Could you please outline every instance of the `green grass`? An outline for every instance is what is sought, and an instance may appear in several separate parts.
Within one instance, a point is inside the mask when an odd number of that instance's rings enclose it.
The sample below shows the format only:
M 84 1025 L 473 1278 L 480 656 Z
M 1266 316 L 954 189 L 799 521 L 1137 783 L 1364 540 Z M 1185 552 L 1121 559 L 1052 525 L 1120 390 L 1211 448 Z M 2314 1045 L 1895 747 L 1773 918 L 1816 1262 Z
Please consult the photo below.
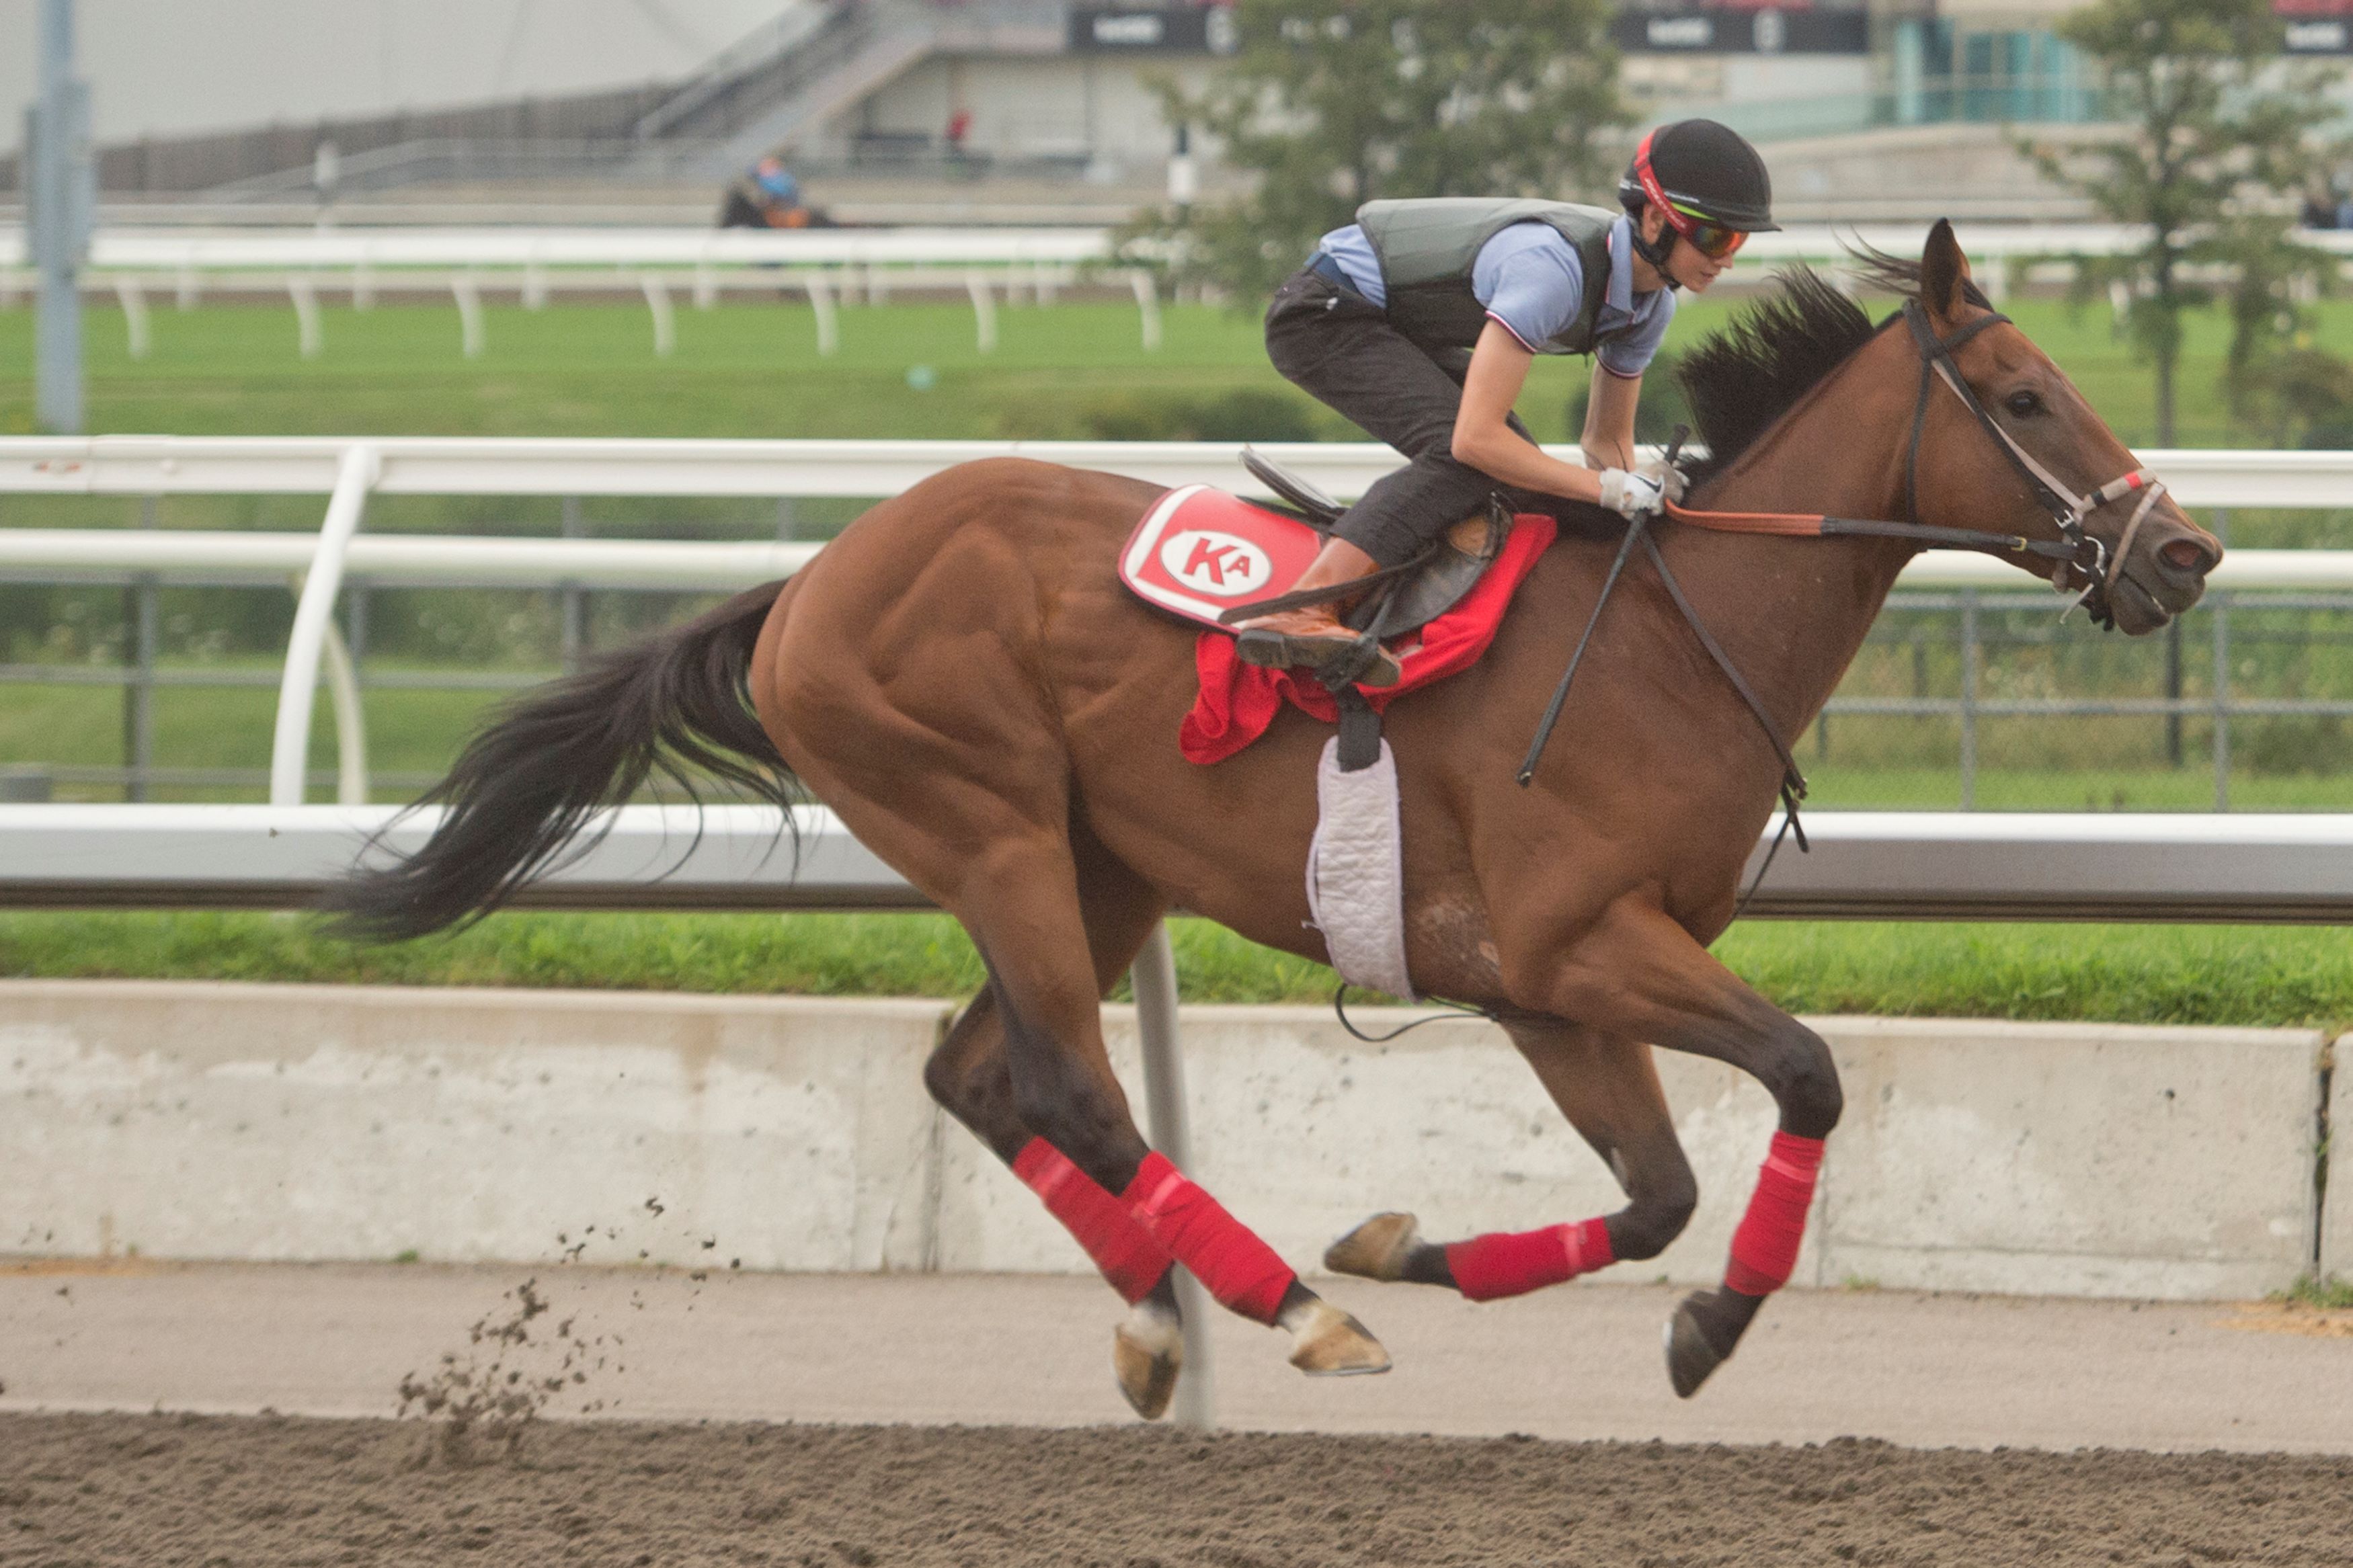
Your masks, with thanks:
M 153 356 L 130 362 L 119 311 L 97 307 L 86 312 L 90 426 L 102 432 L 950 437 L 1073 434 L 1105 401 L 1137 395 L 1212 395 L 1240 390 L 1290 391 L 1266 363 L 1255 313 L 1196 306 L 1164 306 L 1166 346 L 1144 353 L 1132 305 L 1087 300 L 999 311 L 999 347 L 981 354 L 965 305 L 913 300 L 842 312 L 840 354 L 821 360 L 805 304 L 741 302 L 679 312 L 677 353 L 657 360 L 644 309 L 617 303 L 559 303 L 543 311 L 486 307 L 486 354 L 462 359 L 454 309 L 392 303 L 366 312 L 327 307 L 321 357 L 299 359 L 291 310 L 273 304 L 206 302 L 192 312 L 154 311 Z M 2021 298 L 2009 309 L 2128 441 L 2150 440 L 2153 401 L 2148 372 L 2113 332 L 2107 309 Z M 2219 311 L 2191 317 L 2181 379 L 2183 444 L 2222 445 L 2233 437 L 2214 391 L 2228 329 Z M 1567 402 L 1585 374 L 1581 362 L 1548 361 L 1538 364 L 1522 410 L 1540 437 L 1562 438 Z M 1672 344 L 1686 347 L 1726 320 L 1737 299 L 1694 300 L 1677 317 Z M 30 363 L 31 311 L 0 311 L 0 363 Z M 0 384 L 0 433 L 31 430 L 30 379 Z M 2353 300 L 2321 306 L 2320 342 L 2353 351 Z M 1325 435 L 1348 436 L 1345 423 L 1315 409 Z M 934 373 L 927 391 L 911 387 L 908 372 L 922 365 Z
M 2286 1290 L 2273 1293 L 2271 1300 L 2285 1304 L 2325 1310 L 2353 1310 L 2353 1283 L 2332 1276 L 2323 1279 L 2312 1273 L 2301 1277 Z
M 592 914 L 526 911 L 501 914 L 462 933 L 385 948 L 335 942 L 307 918 L 239 913 L 21 912 L 0 915 L 0 975 L 50 978 L 186 978 L 312 983 L 674 990 L 713 993 L 963 997 L 980 987 L 984 972 L 965 936 L 944 916 Z M 1716 945 L 1726 964 L 1791 1012 L 2202 1025 L 2344 1026 L 2353 1023 L 2353 943 L 2325 928 L 1788 922 L 1754 921 L 1737 927 Z M 1182 994 L 1191 1002 L 1327 1003 L 1334 979 L 1324 967 L 1261 948 L 1205 921 L 1184 919 L 1173 926 Z

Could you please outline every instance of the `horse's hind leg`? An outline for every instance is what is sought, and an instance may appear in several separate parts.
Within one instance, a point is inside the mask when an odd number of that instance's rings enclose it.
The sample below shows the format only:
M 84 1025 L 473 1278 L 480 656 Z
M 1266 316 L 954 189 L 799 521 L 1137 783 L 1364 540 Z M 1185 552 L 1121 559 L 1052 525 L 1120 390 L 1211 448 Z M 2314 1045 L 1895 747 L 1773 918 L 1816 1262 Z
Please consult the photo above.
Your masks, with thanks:
M 1073 1237 L 1132 1310 L 1114 1333 L 1114 1373 L 1124 1398 L 1147 1420 L 1166 1413 L 1182 1367 L 1182 1332 L 1170 1256 L 1117 1200 L 1022 1121 L 1017 1110 L 1003 1016 L 993 987 L 980 992 L 958 1016 L 927 1063 L 924 1079 L 934 1099 L 1011 1167 Z M 1082 833 L 1073 834 L 1082 910 L 1099 993 L 1107 993 L 1132 963 L 1163 909 L 1158 894 Z
M 1066 715 L 1040 674 L 1063 655 L 1047 644 L 1075 616 L 1078 598 L 1039 580 L 1036 563 L 1078 543 L 1084 530 L 1054 542 L 1051 502 L 1068 500 L 1069 476 L 1005 466 L 966 474 L 975 488 L 939 487 L 934 523 L 913 492 L 853 526 L 815 565 L 772 642 L 764 642 L 754 689 L 760 714 L 781 755 L 855 837 L 966 929 L 987 965 L 1005 1032 L 1013 1116 L 1107 1192 L 1223 1305 L 1294 1333 L 1294 1363 L 1318 1373 L 1384 1370 L 1388 1357 L 1360 1326 L 1306 1290 L 1269 1247 L 1145 1143 L 1108 1062 L 1101 1032 L 1100 989 L 1082 905 Z M 1116 681 L 1121 666 L 1090 644 L 1087 678 Z
M 987 963 L 1009 1076 L 1010 1116 L 987 1137 L 1001 1154 L 1016 1123 L 1037 1135 L 1118 1202 L 1130 1217 L 1229 1310 L 1293 1333 L 1293 1363 L 1315 1375 L 1387 1371 L 1388 1355 L 1356 1320 L 1320 1300 L 1266 1244 L 1144 1142 L 1108 1061 L 1101 1029 L 1099 982 L 1080 892 L 1081 872 L 1060 776 L 1033 772 L 1022 790 L 942 789 L 921 813 L 885 807 L 882 785 L 904 787 L 902 780 L 871 781 L 861 774 L 812 779 L 853 832 L 964 925 Z M 997 750 L 997 758 L 1039 755 L 1031 736 L 1022 751 Z
M 1520 1233 L 1493 1233 L 1446 1245 L 1420 1240 L 1413 1215 L 1378 1215 L 1333 1246 L 1324 1261 L 1335 1271 L 1451 1287 L 1474 1301 L 1520 1295 L 1624 1260 L 1653 1258 L 1681 1233 L 1697 1202 L 1695 1183 L 1672 1123 L 1649 1047 L 1635 1040 L 1560 1019 L 1521 1015 L 1504 1025 L 1564 1114 L 1610 1169 L 1630 1200 L 1625 1207 L 1609 1215 Z
M 1136 1130 L 1104 1050 L 1092 964 L 1071 959 L 1086 948 L 1068 860 L 1026 867 L 998 881 L 982 905 L 957 910 L 986 959 L 1006 1036 L 1015 1113 L 1098 1185 L 1117 1197 L 1135 1221 L 1229 1310 L 1293 1333 L 1293 1363 L 1314 1374 L 1385 1372 L 1389 1359 L 1362 1326 L 1308 1290 L 1275 1253 L 1203 1190 L 1149 1148 Z

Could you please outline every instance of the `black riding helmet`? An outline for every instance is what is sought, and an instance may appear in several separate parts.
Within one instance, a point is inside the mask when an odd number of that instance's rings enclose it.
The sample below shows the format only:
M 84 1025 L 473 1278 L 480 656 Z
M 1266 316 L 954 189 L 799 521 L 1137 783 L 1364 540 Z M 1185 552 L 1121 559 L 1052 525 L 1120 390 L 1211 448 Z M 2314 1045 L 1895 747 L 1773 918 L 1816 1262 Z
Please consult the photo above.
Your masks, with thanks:
M 1778 229 L 1771 216 L 1771 182 L 1761 157 L 1743 137 L 1720 122 L 1697 118 L 1659 127 L 1643 135 L 1618 188 L 1622 206 L 1637 217 L 1645 204 L 1662 207 L 1672 232 L 1708 255 L 1721 258 L 1736 250 L 1749 233 Z M 1644 242 L 1637 230 L 1637 251 L 1662 272 L 1672 243 L 1656 247 Z

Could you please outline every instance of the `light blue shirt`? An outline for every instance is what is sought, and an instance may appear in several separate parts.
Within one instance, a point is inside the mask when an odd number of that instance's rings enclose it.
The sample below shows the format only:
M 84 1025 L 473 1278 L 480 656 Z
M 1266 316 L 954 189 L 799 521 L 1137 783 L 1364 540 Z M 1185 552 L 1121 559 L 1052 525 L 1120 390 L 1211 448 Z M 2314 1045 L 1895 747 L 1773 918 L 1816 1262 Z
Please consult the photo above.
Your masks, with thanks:
M 1580 258 L 1573 246 L 1550 224 L 1531 220 L 1504 227 L 1482 246 L 1472 266 L 1472 292 L 1490 316 L 1533 351 L 1575 320 L 1582 307 L 1585 283 Z M 1637 296 L 1631 288 L 1631 221 L 1621 215 L 1611 226 L 1609 240 L 1611 266 L 1596 326 L 1596 358 L 1612 374 L 1627 377 L 1641 376 L 1662 342 L 1677 306 L 1674 291 L 1662 288 Z M 1373 247 L 1359 226 L 1351 225 L 1324 235 L 1318 248 L 1334 258 L 1355 289 L 1375 306 L 1386 307 L 1386 288 Z

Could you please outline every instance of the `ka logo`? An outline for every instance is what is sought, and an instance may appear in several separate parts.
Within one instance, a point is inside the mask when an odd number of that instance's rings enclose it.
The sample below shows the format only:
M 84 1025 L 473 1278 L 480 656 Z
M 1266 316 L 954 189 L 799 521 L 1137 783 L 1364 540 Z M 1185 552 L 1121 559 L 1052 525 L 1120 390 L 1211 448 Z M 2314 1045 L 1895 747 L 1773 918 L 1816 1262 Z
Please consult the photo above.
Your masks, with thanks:
M 1263 550 L 1250 542 L 1229 533 L 1207 529 L 1179 531 L 1162 544 L 1159 553 L 1160 563 L 1175 581 L 1199 593 L 1234 598 L 1265 586 L 1271 575 L 1271 562 Z

